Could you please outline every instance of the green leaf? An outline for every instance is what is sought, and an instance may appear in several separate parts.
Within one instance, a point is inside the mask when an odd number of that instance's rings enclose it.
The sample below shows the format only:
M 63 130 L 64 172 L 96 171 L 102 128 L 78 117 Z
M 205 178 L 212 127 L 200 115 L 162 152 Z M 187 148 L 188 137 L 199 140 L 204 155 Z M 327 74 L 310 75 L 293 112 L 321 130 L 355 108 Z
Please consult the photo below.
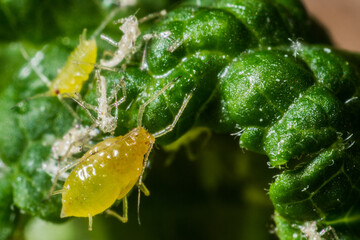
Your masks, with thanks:
M 44 171 L 42 165 L 46 163 L 50 156 L 51 151 L 50 146 L 45 146 L 40 142 L 34 142 L 26 148 L 20 160 L 13 186 L 14 190 L 14 201 L 15 205 L 27 213 L 34 216 L 38 216 L 47 220 L 55 221 L 59 221 L 59 215 L 61 208 L 61 199 L 59 195 L 48 198 L 52 180 L 50 175 Z
M 218 0 L 205 2 L 201 7 L 192 5 L 190 1 L 179 6 L 158 21 L 153 21 L 143 34 L 170 31 L 170 37 L 155 37 L 145 43 L 140 38 L 135 45 L 139 48 L 123 72 L 101 71 L 107 81 L 108 95 L 121 78 L 125 78 L 127 99 L 120 107 L 116 135 L 124 134 L 136 126 L 139 107 L 170 81 L 177 79 L 173 86 L 146 107 L 142 124 L 151 133 L 157 132 L 170 124 L 179 110 L 185 97 L 194 90 L 193 96 L 173 131 L 156 141 L 161 145 L 173 142 L 194 126 L 206 126 L 217 132 L 234 133 L 241 129 L 240 146 L 267 156 L 272 166 L 287 169 L 282 171 L 270 188 L 270 196 L 276 211 L 277 234 L 282 239 L 305 239 L 308 234 L 321 234 L 326 240 L 336 236 L 340 239 L 356 239 L 360 234 L 357 228 L 359 217 L 359 171 L 360 151 L 357 143 L 359 136 L 359 105 L 360 55 L 335 50 L 331 47 L 311 44 L 329 43 L 328 38 L 319 25 L 309 18 L 300 1 L 294 0 Z M 85 6 L 81 1 L 46 1 L 39 6 L 35 1 L 25 0 L 20 2 L 0 1 L 0 35 L 4 43 L 0 57 L 7 64 L 1 65 L 0 98 L 0 158 L 11 168 L 7 179 L 0 186 L 1 197 L 5 196 L 0 207 L 5 208 L 13 203 L 24 213 L 58 223 L 61 205 L 60 196 L 47 198 L 52 176 L 44 170 L 44 165 L 54 161 L 51 147 L 56 139 L 60 139 L 73 125 L 73 117 L 56 97 L 43 97 L 35 98 L 18 105 L 13 111 L 8 110 L 21 100 L 46 92 L 47 88 L 29 68 L 29 63 L 22 58 L 19 44 L 11 41 L 24 40 L 22 44 L 30 56 L 39 56 L 37 65 L 49 79 L 54 79 L 70 53 L 78 43 L 78 36 L 85 26 L 92 33 L 112 9 L 94 0 Z M 86 103 L 97 104 L 96 84 L 91 84 L 93 75 L 82 91 Z M 6 238 L 14 227 L 9 217 L 14 213 L 7 209 L 0 216 L 6 227 L 3 234 Z M 115 26 L 108 26 L 103 32 L 119 40 L 122 34 Z M 82 108 L 76 107 L 83 125 L 92 125 L 91 121 Z M 106 51 L 115 50 L 99 40 L 99 60 Z M 69 105 L 76 106 L 70 99 Z M 303 39 L 303 43 L 298 42 L 299 37 Z
M 13 204 L 11 174 L 8 168 L 4 166 L 4 165 L 0 160 L 0 210 L 1 208 L 0 215 L 0 226 L 1 224 L 0 233 L 0 240 L 6 240 L 11 235 L 14 230 L 15 226 L 16 214 Z

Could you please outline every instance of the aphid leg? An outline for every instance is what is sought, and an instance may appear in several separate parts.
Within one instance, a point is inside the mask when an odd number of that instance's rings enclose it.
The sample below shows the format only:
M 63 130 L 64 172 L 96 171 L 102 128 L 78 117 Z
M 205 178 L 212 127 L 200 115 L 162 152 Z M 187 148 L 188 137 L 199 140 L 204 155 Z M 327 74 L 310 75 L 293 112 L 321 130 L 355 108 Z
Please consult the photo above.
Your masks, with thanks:
M 144 173 L 148 160 L 148 158 L 152 149 L 154 142 L 150 142 L 148 150 L 144 158 L 143 163 L 143 167 L 139 178 L 138 185 L 138 206 L 137 204 L 138 221 L 139 225 L 141 225 L 140 216 L 140 202 L 142 186 L 143 185 L 142 182 L 143 173 Z M 144 194 L 147 196 L 151 193 L 149 191 L 144 185 L 143 189 L 145 190 Z M 148 192 L 148 195 L 147 194 Z
M 152 135 L 156 138 L 160 137 L 172 131 L 179 119 L 186 107 L 188 103 L 192 97 L 194 92 L 196 89 L 195 87 L 190 93 L 184 100 L 180 109 L 179 110 L 172 123 L 164 129 L 157 132 L 153 134 Z
M 57 96 L 59 100 L 71 114 L 74 118 L 81 122 L 81 118 L 79 116 L 72 108 L 63 98 L 61 94 L 57 94 Z
M 120 44 L 109 37 L 106 36 L 102 34 L 100 36 L 101 39 L 107 42 L 111 45 L 115 47 L 118 47 L 119 45 Z
M 119 83 L 117 84 L 114 83 L 114 87 L 113 90 L 112 95 L 109 96 L 107 101 L 110 102 L 114 100 L 115 98 L 115 102 L 112 105 L 112 107 L 116 107 L 116 105 L 118 105 L 122 103 L 126 100 L 126 91 L 125 80 L 123 79 L 119 79 Z M 117 100 L 117 92 L 121 89 L 122 89 L 123 97 L 121 99 Z
M 146 51 L 147 53 L 146 49 L 147 51 L 148 40 L 145 40 L 145 44 L 143 52 L 141 65 L 140 70 L 143 71 L 146 67 L 145 61 L 146 59 Z
M 140 190 L 144 193 L 145 196 L 150 196 L 150 192 L 147 187 L 146 187 L 144 183 L 143 182 L 140 186 Z
M 114 55 L 114 53 L 108 50 L 107 50 L 103 52 L 103 58 L 106 57 L 113 57 Z
M 109 101 L 110 103 L 115 96 L 115 102 L 111 106 L 116 108 L 115 116 L 115 120 L 117 123 L 118 117 L 118 106 L 122 103 L 126 101 L 126 96 L 127 98 L 126 92 L 126 88 L 124 79 L 120 79 L 118 85 L 114 86 L 115 92 L 114 90 L 114 95 L 109 97 L 108 101 Z M 120 87 L 121 87 L 123 96 L 118 101 L 117 98 L 117 92 L 118 92 Z
M 70 96 L 70 98 L 71 98 L 83 108 L 86 112 L 90 118 L 93 122 L 96 122 L 96 118 L 90 113 L 89 109 L 96 111 L 96 107 L 92 106 L 94 105 L 89 104 L 82 100 L 80 95 L 79 94 L 75 94 L 75 97 Z
M 105 77 L 104 77 L 100 75 L 100 71 L 98 68 L 96 71 L 95 69 L 95 73 L 97 84 L 97 94 L 99 97 L 97 98 L 99 106 L 101 109 L 100 104 L 107 104 L 106 99 L 107 101 L 106 94 L 106 89 L 107 85 Z
M 53 195 L 56 185 L 58 179 L 60 175 L 64 173 L 70 169 L 76 166 L 82 162 L 84 160 L 80 159 L 75 162 L 69 164 L 63 168 L 59 170 L 55 177 L 53 181 L 52 186 L 49 193 L 48 198 L 49 198 Z
M 137 118 L 137 125 L 138 127 L 142 126 L 142 119 L 146 106 L 148 105 L 158 97 L 165 91 L 174 85 L 174 83 L 182 76 L 179 76 L 165 85 L 162 89 L 157 92 L 149 99 L 142 105 L 140 106 Z
M 51 194 L 53 195 L 51 196 L 61 194 L 65 191 L 62 189 L 60 190 L 55 191 Z
M 116 212 L 109 209 L 108 209 L 104 212 L 107 213 L 107 214 L 115 217 L 121 221 L 121 222 L 126 223 L 128 220 L 128 207 L 127 196 L 126 196 L 122 198 L 123 206 L 123 216 L 121 216 L 117 213 Z
M 89 223 L 88 230 L 91 231 L 92 231 L 92 226 L 93 220 L 91 215 L 89 214 L 88 213 Z

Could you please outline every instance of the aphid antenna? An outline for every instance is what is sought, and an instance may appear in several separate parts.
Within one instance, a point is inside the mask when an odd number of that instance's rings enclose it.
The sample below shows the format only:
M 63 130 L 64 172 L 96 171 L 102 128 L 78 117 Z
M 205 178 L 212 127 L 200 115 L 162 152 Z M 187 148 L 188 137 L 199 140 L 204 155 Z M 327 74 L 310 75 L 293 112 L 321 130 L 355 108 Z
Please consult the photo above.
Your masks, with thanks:
M 151 20 L 165 16 L 167 13 L 167 12 L 165 9 L 158 12 L 152 13 L 151 13 L 144 17 L 140 19 L 139 18 L 139 23 L 141 24 Z
M 179 76 L 169 82 L 161 89 L 157 92 L 149 99 L 143 104 L 140 106 L 137 119 L 137 126 L 140 127 L 142 126 L 142 120 L 145 109 L 147 105 L 148 105 L 162 94 L 168 89 L 174 85 L 176 81 L 182 77 L 183 76 Z
M 125 22 L 127 18 L 125 17 L 126 18 L 121 18 L 113 21 L 113 24 L 116 24 L 114 25 L 119 24 L 123 24 Z M 129 17 L 134 16 L 140 11 L 140 8 L 138 8 L 134 13 L 129 16 Z
M 121 9 L 121 7 L 119 4 L 118 7 L 117 7 L 110 12 L 109 14 L 101 23 L 93 33 L 90 38 L 94 38 L 100 34 L 108 24 L 115 16 Z
M 75 93 L 74 97 L 70 95 L 65 94 L 74 101 L 86 111 L 88 115 L 94 123 L 95 121 L 96 123 L 96 118 L 93 116 L 89 110 L 90 107 L 91 110 L 95 110 L 92 105 L 87 105 L 87 103 L 83 101 L 79 93 Z
M 173 130 L 176 124 L 180 118 L 186 107 L 188 103 L 192 97 L 197 88 L 197 86 L 195 86 L 185 98 L 183 101 L 182 105 L 174 119 L 173 123 L 166 127 L 166 128 L 159 131 L 153 134 L 152 135 L 156 138 L 158 138 L 164 135 Z
M 188 103 L 192 97 L 194 93 L 197 88 L 197 84 L 185 98 L 179 110 L 172 123 L 162 130 L 152 135 L 155 139 L 162 136 L 173 130 L 174 127 L 177 123 L 180 117 L 184 111 Z M 182 77 L 183 76 L 178 76 L 178 77 L 169 82 L 153 96 L 142 105 L 140 106 L 138 116 L 138 127 L 142 127 L 142 119 L 146 106 L 153 101 L 162 94 L 168 89 L 174 85 L 176 81 Z M 142 170 L 139 178 L 138 185 L 138 204 L 137 208 L 138 216 L 138 221 L 139 225 L 141 225 L 140 216 L 140 203 L 142 183 L 142 179 L 145 169 L 147 165 L 149 155 L 153 147 L 154 143 L 155 142 L 151 142 L 150 141 L 148 150 L 144 158 Z M 144 193 L 148 192 L 146 188 L 145 189 Z
M 164 129 L 154 134 L 151 134 L 156 138 L 157 138 L 164 135 L 173 130 L 174 127 L 178 121 L 183 112 L 187 105 L 193 95 L 194 91 L 197 89 L 197 85 L 188 95 L 184 100 L 180 109 L 174 119 L 172 123 Z M 143 167 L 139 178 L 138 187 L 138 204 L 137 208 L 138 214 L 138 221 L 139 225 L 141 225 L 140 216 L 140 198 L 141 194 L 142 180 L 143 174 L 147 165 L 149 155 L 153 147 L 154 142 L 150 142 L 148 150 L 144 158 L 143 165 Z M 153 97 L 157 97 L 161 94 L 172 85 L 168 85 L 175 82 L 173 81 L 168 83 L 165 87 L 160 90 L 160 94 L 156 94 L 150 99 L 152 100 L 156 99 Z M 146 103 L 141 106 L 145 106 Z
M 63 98 L 63 96 L 68 96 L 68 94 L 57 94 L 56 96 L 63 105 L 70 113 L 74 118 L 80 122 L 81 122 L 81 118 L 78 115 L 71 107 Z M 21 107 L 24 103 L 29 101 L 35 99 L 43 97 L 49 97 L 50 95 L 46 92 L 44 93 L 40 93 L 33 96 L 27 98 L 21 101 L 9 109 L 12 110 L 13 110 L 18 107 Z M 70 97 L 72 98 L 73 97 L 69 96 Z
M 40 93 L 38 94 L 37 94 L 33 96 L 27 98 L 19 102 L 10 108 L 10 110 L 14 110 L 18 107 L 20 107 L 25 103 L 31 100 L 36 99 L 42 97 L 48 97 L 50 96 L 46 93 Z

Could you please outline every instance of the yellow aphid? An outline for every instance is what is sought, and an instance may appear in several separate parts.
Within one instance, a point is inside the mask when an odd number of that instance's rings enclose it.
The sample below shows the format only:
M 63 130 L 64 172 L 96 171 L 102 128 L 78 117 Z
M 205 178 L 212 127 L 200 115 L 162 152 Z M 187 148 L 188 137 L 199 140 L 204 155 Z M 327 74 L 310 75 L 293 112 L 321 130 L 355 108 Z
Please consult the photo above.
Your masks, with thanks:
M 55 96 L 59 94 L 68 94 L 72 96 L 80 91 L 84 83 L 88 78 L 89 75 L 92 71 L 96 62 L 97 52 L 97 48 L 95 39 L 86 40 L 86 30 L 80 37 L 80 42 L 78 46 L 73 50 L 67 60 L 66 64 L 60 71 L 57 77 L 51 82 L 49 87 L 49 91 L 51 95 Z
M 63 97 L 74 97 L 76 93 L 79 93 L 85 81 L 87 80 L 95 65 L 97 56 L 97 48 L 95 39 L 86 40 L 86 28 L 80 36 L 80 42 L 78 46 L 73 50 L 68 58 L 66 63 L 64 67 L 60 70 L 58 75 L 52 82 L 44 75 L 41 72 L 32 62 L 29 57 L 25 49 L 21 45 L 20 49 L 24 57 L 29 63 L 31 67 L 44 83 L 48 86 L 49 90 L 44 93 L 36 95 L 25 100 L 16 105 L 17 106 L 22 102 L 40 97 L 47 96 L 57 96 L 59 100 L 69 111 L 76 119 L 80 120 L 79 116 L 75 112 L 63 99 Z
M 41 72 L 32 62 L 25 49 L 21 45 L 20 49 L 24 57 L 29 63 L 31 67 L 44 83 L 48 86 L 49 90 L 44 94 L 40 94 L 33 97 L 29 98 L 30 99 L 36 98 L 42 96 L 56 96 L 60 97 L 63 95 L 73 96 L 80 91 L 84 83 L 88 78 L 89 75 L 92 71 L 95 65 L 97 56 L 97 48 L 95 39 L 86 40 L 86 28 L 83 32 L 80 36 L 80 42 L 78 46 L 73 50 L 68 58 L 66 63 L 62 69 L 59 72 L 58 76 L 52 81 L 51 81 L 44 75 Z
M 137 127 L 124 136 L 120 136 L 112 138 L 108 138 L 92 147 L 82 158 L 60 170 L 55 177 L 50 194 L 62 193 L 62 206 L 61 217 L 68 217 L 72 216 L 89 218 L 89 230 L 92 230 L 92 217 L 100 213 L 105 212 L 116 217 L 123 222 L 127 222 L 127 198 L 126 196 L 136 183 L 138 183 L 138 212 L 140 201 L 140 189 L 148 196 L 148 191 L 142 183 L 142 178 L 147 162 L 148 157 L 151 151 L 156 138 L 164 135 L 172 130 L 179 119 L 187 104 L 190 100 L 195 89 L 185 98 L 181 107 L 172 124 L 157 133 L 151 134 L 142 127 L 142 117 L 146 106 L 174 84 L 173 80 L 143 104 L 139 109 Z M 74 168 L 65 182 L 62 190 L 54 192 L 55 185 L 59 176 L 71 168 Z M 109 209 L 114 202 L 121 198 L 123 202 L 123 216 L 118 215 L 117 213 Z
M 143 168 L 144 155 L 150 151 L 156 139 L 142 127 L 139 127 L 134 129 L 126 135 L 107 139 L 99 143 L 89 150 L 80 160 L 81 163 L 74 168 L 65 182 L 62 192 L 62 208 L 61 217 L 75 216 L 76 217 L 87 217 L 96 215 L 103 212 L 110 207 L 118 199 L 122 199 L 132 188 L 137 182 Z

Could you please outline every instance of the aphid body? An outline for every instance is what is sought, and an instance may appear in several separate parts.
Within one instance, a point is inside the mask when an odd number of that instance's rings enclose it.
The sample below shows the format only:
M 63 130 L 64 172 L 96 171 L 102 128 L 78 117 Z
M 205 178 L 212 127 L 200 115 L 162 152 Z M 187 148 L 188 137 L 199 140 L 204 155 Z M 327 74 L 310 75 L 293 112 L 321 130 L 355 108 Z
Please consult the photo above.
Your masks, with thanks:
M 135 184 L 138 183 L 138 210 L 139 212 L 140 194 L 140 189 L 147 195 L 150 193 L 142 183 L 142 178 L 149 155 L 155 142 L 155 138 L 162 136 L 173 130 L 173 129 L 191 98 L 196 88 L 185 98 L 182 105 L 172 123 L 164 129 L 152 134 L 148 132 L 142 126 L 142 119 L 146 106 L 174 84 L 178 78 L 170 82 L 162 89 L 154 95 L 140 107 L 137 120 L 137 127 L 124 136 L 108 138 L 92 147 L 84 156 L 77 161 L 61 169 L 56 175 L 49 195 L 62 193 L 62 208 L 61 217 L 67 217 L 72 216 L 89 218 L 89 230 L 92 230 L 92 217 L 105 211 L 109 214 L 114 216 L 124 222 L 127 222 L 127 200 L 126 196 Z M 60 175 L 72 168 L 74 168 L 65 182 L 62 190 L 54 192 L 56 182 Z M 124 217 L 108 209 L 117 199 L 123 199 L 123 205 Z
M 110 207 L 118 199 L 122 199 L 128 193 L 138 180 L 142 172 L 144 159 L 144 156 L 151 151 L 152 146 L 156 139 L 142 127 L 137 127 L 124 136 L 109 138 L 99 143 L 92 148 L 80 159 L 81 163 L 72 170 L 64 185 L 62 192 L 62 208 L 61 217 L 75 216 L 76 217 L 90 217 L 103 212 Z
M 97 48 L 95 39 L 86 40 L 85 31 L 80 37 L 80 42 L 78 46 L 74 49 L 68 58 L 66 64 L 60 71 L 58 75 L 50 84 L 49 89 L 49 93 L 54 96 L 61 94 L 68 94 L 72 96 L 80 91 L 84 83 L 88 78 L 89 75 L 92 71 L 96 62 L 97 52 Z
M 32 63 L 34 62 L 30 59 L 26 51 L 23 47 L 20 48 L 25 59 L 29 62 L 31 67 L 44 83 L 48 86 L 49 90 L 44 93 L 36 95 L 27 99 L 28 100 L 33 99 L 44 96 L 57 96 L 59 100 L 69 111 L 76 119 L 80 120 L 79 116 L 75 112 L 63 99 L 63 96 L 68 97 L 74 97 L 76 93 L 80 92 L 81 89 L 84 83 L 88 78 L 93 69 L 96 62 L 97 54 L 97 47 L 95 39 L 86 40 L 86 31 L 85 29 L 80 37 L 80 42 L 78 46 L 73 50 L 68 58 L 66 63 L 57 76 L 52 82 Z
M 118 65 L 123 59 L 131 54 L 135 51 L 135 42 L 137 38 L 141 33 L 138 24 L 138 19 L 134 16 L 130 16 L 124 19 L 120 19 L 119 23 L 123 23 L 120 28 L 120 29 L 124 34 L 118 43 L 108 37 L 101 34 L 101 38 L 106 41 L 110 44 L 118 48 L 114 53 L 112 59 L 106 60 L 101 60 L 101 65 L 107 67 L 114 67 Z

